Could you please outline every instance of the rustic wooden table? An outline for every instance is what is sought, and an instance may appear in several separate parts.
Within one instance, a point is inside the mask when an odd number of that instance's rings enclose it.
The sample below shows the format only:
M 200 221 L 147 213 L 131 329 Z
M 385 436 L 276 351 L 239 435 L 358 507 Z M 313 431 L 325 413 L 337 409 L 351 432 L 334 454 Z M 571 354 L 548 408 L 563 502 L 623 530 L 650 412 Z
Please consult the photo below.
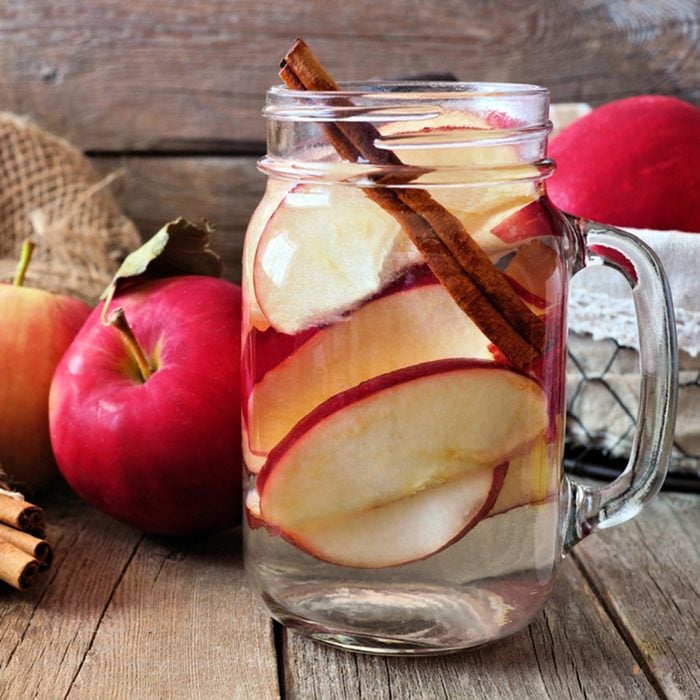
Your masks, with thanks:
M 23 594 L 0 588 L 0 697 L 9 699 L 108 698 L 239 698 L 246 700 L 277 698 L 402 698 L 616 698 L 699 698 L 700 690 L 700 495 L 664 493 L 634 522 L 588 537 L 562 564 L 553 597 L 529 628 L 499 643 L 444 657 L 405 659 L 355 655 L 318 644 L 273 624 L 244 581 L 239 528 L 212 535 L 178 540 L 151 537 L 111 520 L 63 489 L 48 502 L 49 537 L 57 550 L 55 563 L 36 587 Z
M 265 183 L 254 164 L 264 149 L 264 124 L 260 117 L 265 89 L 276 80 L 276 63 L 296 35 L 303 35 L 338 79 L 354 79 L 448 70 L 463 79 L 536 82 L 551 88 L 553 101 L 599 103 L 633 94 L 663 93 L 699 103 L 698 0 L 564 0 L 554 3 L 472 1 L 362 0 L 341 5 L 315 0 L 281 3 L 268 0 L 97 0 L 3 4 L 0 13 L 0 109 L 23 114 L 84 150 L 101 173 L 124 169 L 115 194 L 145 238 L 177 215 L 213 220 L 221 231 L 213 243 L 226 262 L 227 276 L 239 280 L 243 231 Z M 665 493 L 636 521 L 589 538 L 563 563 L 554 597 L 530 628 L 499 644 L 448 657 L 403 660 L 351 655 L 316 644 L 274 626 L 244 583 L 238 530 L 201 538 L 175 541 L 144 536 L 84 505 L 64 490 L 45 504 L 57 560 L 39 585 L 24 595 L 0 588 L 0 699 L 9 698 L 321 698 L 557 698 L 700 697 L 700 496 Z

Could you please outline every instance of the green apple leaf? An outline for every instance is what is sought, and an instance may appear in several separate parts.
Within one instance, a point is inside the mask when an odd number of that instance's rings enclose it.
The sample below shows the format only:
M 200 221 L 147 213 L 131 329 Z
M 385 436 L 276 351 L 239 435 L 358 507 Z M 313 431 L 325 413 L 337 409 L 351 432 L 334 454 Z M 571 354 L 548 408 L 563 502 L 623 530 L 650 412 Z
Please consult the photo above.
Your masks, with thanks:
M 127 288 L 145 279 L 149 279 L 192 274 L 220 277 L 224 268 L 220 257 L 209 248 L 209 235 L 214 229 L 207 223 L 203 228 L 181 217 L 162 227 L 155 235 L 126 257 L 109 284 L 100 296 L 104 303 L 102 313 L 103 323 L 106 310 L 115 295 Z

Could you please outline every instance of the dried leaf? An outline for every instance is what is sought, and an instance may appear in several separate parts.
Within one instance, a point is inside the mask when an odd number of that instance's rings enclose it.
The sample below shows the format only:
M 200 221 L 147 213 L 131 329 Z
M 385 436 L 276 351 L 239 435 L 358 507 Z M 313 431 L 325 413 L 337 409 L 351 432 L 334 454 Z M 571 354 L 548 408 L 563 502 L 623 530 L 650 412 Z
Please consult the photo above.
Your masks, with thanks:
M 106 310 L 114 296 L 125 288 L 145 279 L 149 279 L 192 274 L 220 277 L 223 269 L 222 260 L 209 248 L 209 235 L 213 229 L 207 224 L 202 228 L 182 217 L 168 223 L 140 247 L 127 256 L 109 284 L 99 298 L 104 301 L 102 313 L 103 323 Z

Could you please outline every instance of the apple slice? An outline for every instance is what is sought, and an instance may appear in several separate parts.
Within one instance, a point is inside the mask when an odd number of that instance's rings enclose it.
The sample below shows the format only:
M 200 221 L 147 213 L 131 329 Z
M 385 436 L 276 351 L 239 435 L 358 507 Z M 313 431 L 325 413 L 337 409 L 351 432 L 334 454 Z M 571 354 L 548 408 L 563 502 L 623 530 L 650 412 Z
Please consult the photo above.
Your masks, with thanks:
M 490 517 L 507 511 L 520 506 L 544 502 L 553 499 L 558 492 L 560 473 L 558 462 L 558 455 L 552 458 L 548 453 L 548 444 L 545 439 L 541 438 L 536 440 L 531 449 L 526 453 L 512 459 L 509 463 L 508 471 L 496 500 L 488 515 Z
M 278 331 L 292 335 L 310 327 L 332 323 L 390 282 L 403 269 L 420 262 L 420 257 L 395 219 L 366 197 L 360 189 L 347 186 L 324 187 L 311 185 L 296 185 L 284 198 L 268 221 L 258 243 L 253 269 L 253 280 L 256 299 L 267 320 Z
M 261 517 L 303 548 L 325 560 L 353 566 L 388 566 L 425 557 L 440 549 L 477 522 L 490 509 L 499 494 L 508 460 L 528 451 L 547 426 L 546 402 L 541 389 L 532 379 L 496 364 L 475 360 L 451 359 L 428 362 L 381 375 L 332 397 L 309 414 L 274 448 L 258 477 Z M 393 547 L 373 548 L 377 524 L 384 528 L 393 520 L 400 523 L 394 531 L 407 541 Z M 436 535 L 416 536 L 423 510 L 444 513 L 444 520 L 435 526 Z M 349 539 L 339 531 L 355 533 Z M 344 543 L 336 552 L 333 543 Z M 356 543 L 349 550 L 347 539 Z M 363 560 L 362 551 L 371 553 Z
M 487 514 L 498 493 L 508 466 L 504 463 L 492 469 L 482 468 L 472 473 L 389 503 L 330 521 L 314 521 L 287 533 L 288 538 L 296 545 L 320 559 L 344 566 L 363 568 L 380 568 L 404 564 L 437 553 L 468 532 Z
M 507 244 L 517 244 L 531 239 L 549 236 L 561 237 L 563 228 L 557 225 L 558 215 L 553 209 L 546 198 L 541 197 L 525 206 L 520 208 L 505 218 L 496 226 L 492 228 L 492 234 Z
M 551 246 L 539 239 L 534 239 L 528 241 L 519 247 L 505 265 L 504 273 L 511 286 L 532 309 L 536 313 L 541 314 L 554 304 L 560 302 L 563 296 L 563 281 L 565 274 L 563 258 Z
M 293 185 L 288 182 L 269 178 L 264 195 L 250 218 L 245 235 L 242 259 L 242 287 L 244 299 L 242 306 L 244 316 L 243 321 L 245 327 L 253 327 L 263 330 L 270 326 L 258 304 L 253 283 L 253 276 L 255 252 L 268 221 Z
M 392 122 L 381 126 L 382 147 L 393 151 L 405 164 L 425 167 L 430 170 L 427 174 L 416 179 L 417 184 L 425 182 L 430 195 L 460 220 L 469 234 L 490 254 L 497 254 L 504 249 L 503 240 L 492 234 L 492 230 L 531 204 L 539 196 L 535 182 L 539 174 L 535 166 L 521 163 L 520 146 L 503 140 L 503 130 L 512 129 L 517 125 L 504 114 L 480 114 L 458 111 L 446 111 L 429 119 Z M 462 181 L 465 186 L 455 186 Z
M 438 579 L 442 578 L 453 579 L 457 574 L 462 584 L 485 579 L 504 582 L 502 577 L 523 573 L 530 576 L 534 585 L 542 584 L 547 578 L 561 555 L 560 534 L 560 505 L 554 498 L 542 502 L 525 504 L 497 514 L 492 512 L 477 523 L 468 534 L 452 544 L 449 551 L 415 564 L 418 568 L 417 577 L 424 573 Z M 486 588 L 491 588 L 491 584 L 484 584 Z
M 259 455 L 267 453 L 308 413 L 325 400 L 366 380 L 390 371 L 432 360 L 454 357 L 492 359 L 488 340 L 468 319 L 433 276 L 424 276 L 415 280 L 412 287 L 397 286 L 392 293 L 386 293 L 361 306 L 342 321 L 318 330 L 284 360 L 268 371 L 252 389 L 247 404 L 247 421 L 250 449 Z M 260 356 L 260 363 L 265 365 L 265 358 Z

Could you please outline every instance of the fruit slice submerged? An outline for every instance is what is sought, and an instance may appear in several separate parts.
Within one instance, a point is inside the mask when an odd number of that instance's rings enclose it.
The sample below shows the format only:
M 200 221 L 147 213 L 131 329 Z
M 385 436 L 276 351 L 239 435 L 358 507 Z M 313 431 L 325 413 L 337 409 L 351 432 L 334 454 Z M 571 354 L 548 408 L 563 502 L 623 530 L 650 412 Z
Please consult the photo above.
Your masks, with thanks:
M 245 235 L 242 262 L 242 287 L 245 301 L 242 305 L 243 312 L 247 315 L 247 325 L 263 330 L 267 328 L 269 324 L 258 304 L 254 291 L 253 277 L 255 254 L 259 241 L 267 226 L 269 220 L 291 188 L 290 183 L 268 179 L 265 194 L 251 216 Z
M 402 564 L 434 554 L 465 533 L 482 519 L 490 509 L 498 493 L 508 466 L 504 463 L 493 469 L 483 468 L 469 474 L 376 508 L 352 514 L 330 521 L 315 522 L 297 529 L 290 533 L 294 543 L 321 559 L 342 565 L 363 568 L 378 568 Z
M 416 280 L 411 287 L 398 289 L 364 304 L 344 320 L 320 330 L 263 377 L 253 388 L 248 404 L 250 449 L 256 454 L 265 454 L 284 437 L 295 424 L 325 400 L 370 378 L 400 368 L 432 360 L 453 357 L 468 357 L 491 359 L 488 340 L 468 319 L 434 277 Z M 255 363 L 264 363 L 264 357 L 257 357 Z
M 416 250 L 407 246 L 407 240 L 398 222 L 381 208 L 367 199 L 360 189 L 340 186 L 326 188 L 308 185 L 298 185 L 286 195 L 269 220 L 260 238 L 255 256 L 253 278 L 256 298 L 266 318 L 276 330 L 291 334 L 312 326 L 334 322 L 364 299 L 377 292 L 404 268 L 420 261 Z
M 535 167 L 522 164 L 521 147 L 495 138 L 503 135 L 502 130 L 513 128 L 516 124 L 507 122 L 505 115 L 448 111 L 424 121 L 402 121 L 385 124 L 380 127 L 385 148 L 391 148 L 405 164 L 426 167 L 430 171 L 415 181 L 440 182 L 447 186 L 426 186 L 434 199 L 460 219 L 466 230 L 488 254 L 497 254 L 504 249 L 503 241 L 491 233 L 492 229 L 536 200 L 538 195 L 534 182 L 538 175 Z M 480 182 L 479 172 L 487 181 L 477 185 L 454 186 L 463 179 Z M 490 181 L 498 171 L 502 171 L 502 181 Z
M 503 479 L 496 477 L 506 461 L 529 450 L 535 439 L 543 434 L 547 424 L 545 398 L 539 386 L 529 378 L 493 363 L 475 360 L 449 359 L 424 363 L 381 375 L 329 399 L 304 418 L 271 453 L 258 478 L 262 518 L 315 554 L 309 532 L 323 532 L 324 525 L 343 520 L 343 528 L 368 547 L 377 523 L 386 528 L 393 519 L 404 524 L 397 528 L 408 541 L 399 547 L 406 562 L 438 550 L 466 529 L 491 497 L 496 498 Z M 445 519 L 436 530 L 436 538 L 416 538 L 414 529 L 423 521 L 422 510 L 443 510 Z M 382 565 L 374 554 L 364 565 L 355 557 L 353 566 L 386 566 L 398 563 L 389 546 Z M 335 562 L 343 561 L 343 552 L 324 551 L 316 555 Z M 328 542 L 344 542 L 346 538 L 338 536 Z
M 508 471 L 500 492 L 488 515 L 493 516 L 523 505 L 542 502 L 553 498 L 558 491 L 559 483 L 559 476 L 558 461 L 550 456 L 549 451 L 550 447 L 544 437 L 539 437 L 534 443 L 529 451 L 512 459 L 509 463 Z

